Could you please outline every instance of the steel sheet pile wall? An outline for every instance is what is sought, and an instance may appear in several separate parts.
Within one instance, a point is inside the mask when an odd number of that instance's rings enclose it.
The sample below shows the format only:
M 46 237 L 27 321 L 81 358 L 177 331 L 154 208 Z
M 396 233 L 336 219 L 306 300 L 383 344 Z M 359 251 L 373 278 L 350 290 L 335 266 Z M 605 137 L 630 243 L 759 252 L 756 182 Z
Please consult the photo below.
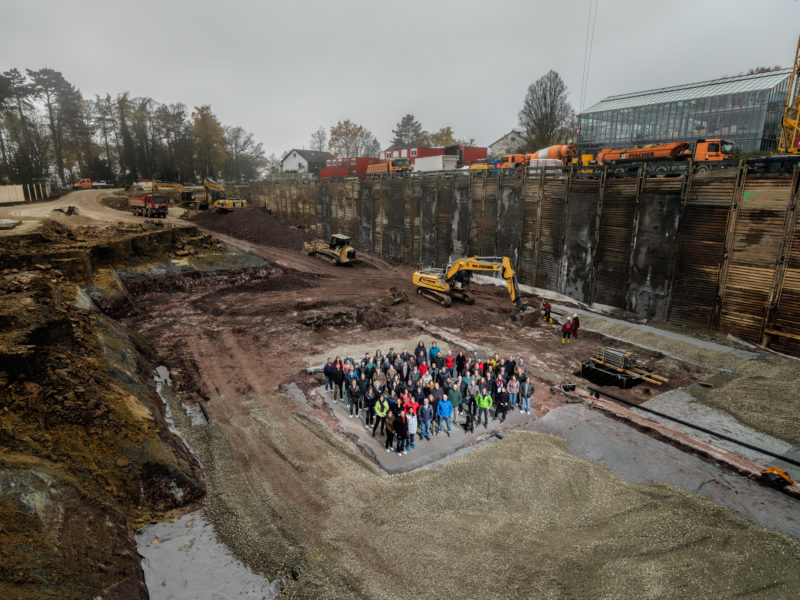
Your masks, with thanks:
M 792 177 L 748 173 L 743 170 L 702 176 L 648 177 L 641 173 L 632 177 L 589 176 L 585 173 L 560 171 L 529 177 L 491 177 L 357 180 L 316 183 L 267 184 L 253 187 L 251 197 L 263 199 L 282 218 L 327 236 L 338 231 L 352 236 L 356 247 L 423 266 L 444 266 L 454 258 L 472 255 L 511 256 L 522 283 L 564 294 L 584 303 L 611 305 L 653 320 L 716 329 L 787 352 L 800 354 L 800 226 L 797 222 L 798 170 Z
M 566 179 L 546 179 L 543 185 L 541 208 L 539 215 L 539 236 L 537 256 L 535 285 L 544 289 L 558 290 L 564 233 L 564 224 L 567 183 Z
M 610 179 L 600 189 L 599 207 L 600 213 L 599 236 L 595 261 L 595 275 L 593 283 L 593 298 L 595 302 L 606 305 L 620 307 L 625 305 L 625 288 L 638 192 L 638 181 L 631 179 Z

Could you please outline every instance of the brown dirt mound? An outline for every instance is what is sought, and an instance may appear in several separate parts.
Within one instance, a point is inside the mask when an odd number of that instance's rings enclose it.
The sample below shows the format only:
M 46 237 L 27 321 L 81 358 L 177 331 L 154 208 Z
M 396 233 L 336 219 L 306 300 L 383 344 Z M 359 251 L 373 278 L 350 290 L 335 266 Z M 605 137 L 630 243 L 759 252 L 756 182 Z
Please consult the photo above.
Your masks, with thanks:
M 276 217 L 258 209 L 247 209 L 224 214 L 220 214 L 214 211 L 204 211 L 192 217 L 192 221 L 203 227 L 250 242 L 288 249 L 301 250 L 305 241 L 309 241 L 315 238 L 315 234 L 292 227 L 280 222 Z

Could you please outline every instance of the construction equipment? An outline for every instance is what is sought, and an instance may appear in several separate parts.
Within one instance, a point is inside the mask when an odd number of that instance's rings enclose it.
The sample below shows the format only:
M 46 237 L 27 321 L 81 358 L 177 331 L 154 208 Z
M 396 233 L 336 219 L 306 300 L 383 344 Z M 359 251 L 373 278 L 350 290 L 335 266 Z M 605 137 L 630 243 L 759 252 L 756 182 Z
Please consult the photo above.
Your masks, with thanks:
M 597 350 L 597 355 L 582 363 L 581 376 L 602 385 L 615 384 L 623 388 L 629 387 L 641 381 L 660 386 L 670 380 L 654 373 L 638 364 L 636 355 L 628 351 L 606 347 L 602 347 Z
M 181 202 L 191 202 L 193 194 L 186 190 L 185 186 L 179 183 L 165 182 L 158 182 L 153 179 L 152 186 L 152 194 L 161 194 L 164 190 L 171 189 L 179 191 L 181 195 Z
M 411 172 L 411 166 L 408 158 L 394 158 L 389 160 L 367 165 L 366 175 L 396 174 Z
M 516 274 L 508 257 L 479 257 L 475 256 L 454 261 L 447 269 L 426 268 L 415 272 L 412 278 L 413 283 L 417 288 L 417 294 L 447 307 L 451 305 L 454 298 L 470 304 L 474 304 L 474 299 L 467 293 L 472 273 L 477 272 L 501 272 L 506 282 L 512 302 L 518 310 L 523 310 L 526 306 L 521 300 Z
M 330 242 L 320 239 L 304 243 L 304 252 L 310 256 L 318 256 L 331 262 L 337 265 L 351 264 L 357 261 L 356 254 L 356 250 L 350 245 L 351 237 L 341 234 L 333 234 L 331 238 Z
M 523 154 L 509 154 L 503 156 L 497 164 L 496 167 L 499 169 L 510 169 L 527 167 L 529 164 L 529 155 Z
M 699 139 L 692 144 L 688 142 L 679 142 L 635 148 L 614 149 L 606 148 L 600 151 L 597 156 L 597 164 L 602 165 L 607 164 L 612 165 L 641 162 L 674 161 L 681 161 L 692 160 L 697 163 L 722 161 L 736 159 L 733 153 L 734 143 L 718 138 Z
M 529 161 L 549 159 L 559 160 L 565 165 L 569 164 L 577 155 L 576 145 L 572 144 L 566 144 L 551 146 L 526 155 Z
M 789 154 L 800 154 L 800 39 L 799 37 L 792 73 L 790 78 L 788 91 L 783 116 L 779 142 L 778 147 L 778 152 Z
M 408 300 L 406 292 L 395 287 L 391 287 L 385 295 L 383 299 L 383 303 L 390 306 L 395 305 Z
M 236 209 L 246 208 L 247 204 L 246 200 L 239 198 L 228 198 L 224 186 L 210 178 L 205 178 L 203 184 L 203 190 L 202 195 L 194 194 L 192 202 L 196 202 L 200 210 L 215 209 L 219 212 L 225 212 Z
M 166 197 L 160 195 L 148 194 L 142 197 L 136 197 L 128 198 L 128 205 L 134 215 L 149 217 L 160 217 L 165 218 L 168 213 L 168 206 Z

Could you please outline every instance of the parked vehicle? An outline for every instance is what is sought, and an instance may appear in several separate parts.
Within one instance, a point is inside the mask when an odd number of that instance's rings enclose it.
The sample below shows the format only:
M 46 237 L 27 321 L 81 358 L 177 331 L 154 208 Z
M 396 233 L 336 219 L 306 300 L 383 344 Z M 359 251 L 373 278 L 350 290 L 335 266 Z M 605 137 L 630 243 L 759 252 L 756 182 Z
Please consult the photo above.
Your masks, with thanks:
M 94 182 L 91 178 L 82 178 L 73 185 L 73 189 L 77 190 L 86 189 L 98 189 L 111 187 L 108 183 L 104 181 L 98 181 Z
M 454 155 L 439 155 L 437 156 L 419 157 L 415 160 L 413 169 L 417 172 L 444 171 L 451 170 L 455 170 L 458 164 L 458 157 Z
M 613 149 L 607 148 L 600 151 L 597 156 L 597 164 L 602 165 L 606 164 L 613 165 L 638 162 L 677 161 L 692 160 L 697 163 L 708 162 L 716 162 L 735 159 L 733 152 L 734 144 L 719 138 L 711 138 L 709 139 L 698 139 L 695 143 L 681 142 L 635 148 Z
M 163 218 L 167 216 L 168 212 L 167 200 L 165 196 L 149 194 L 142 197 L 133 197 L 128 199 L 128 205 L 134 215 L 149 217 L 159 217 Z
M 412 169 L 408 158 L 393 158 L 393 159 L 376 163 L 368 166 L 366 171 L 367 175 L 395 174 L 406 173 Z

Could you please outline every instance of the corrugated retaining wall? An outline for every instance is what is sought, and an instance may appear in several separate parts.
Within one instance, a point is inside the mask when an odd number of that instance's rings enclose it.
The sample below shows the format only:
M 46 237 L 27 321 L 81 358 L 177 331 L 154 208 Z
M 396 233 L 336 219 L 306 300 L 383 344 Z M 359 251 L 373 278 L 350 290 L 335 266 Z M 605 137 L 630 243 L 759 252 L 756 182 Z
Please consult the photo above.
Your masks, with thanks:
M 354 247 L 422 266 L 444 266 L 451 258 L 475 255 L 511 256 L 521 283 L 564 294 L 586 304 L 597 303 L 621 308 L 646 318 L 718 330 L 788 353 L 800 355 L 800 228 L 798 224 L 798 169 L 791 176 L 750 173 L 743 169 L 717 174 L 676 176 L 588 177 L 580 173 L 549 173 L 534 177 L 456 177 L 279 183 L 250 186 L 251 203 L 270 206 L 282 220 L 306 227 L 324 237 L 336 232 L 353 236 Z

